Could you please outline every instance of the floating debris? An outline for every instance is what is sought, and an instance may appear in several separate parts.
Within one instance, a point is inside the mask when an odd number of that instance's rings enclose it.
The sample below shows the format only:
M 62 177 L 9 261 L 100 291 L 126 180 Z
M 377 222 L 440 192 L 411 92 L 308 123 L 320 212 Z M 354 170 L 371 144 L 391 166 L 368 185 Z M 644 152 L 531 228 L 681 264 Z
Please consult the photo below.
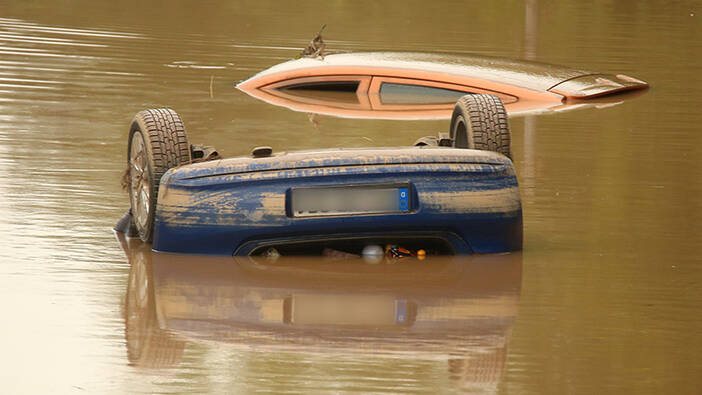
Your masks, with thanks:
M 315 58 L 319 57 L 324 60 L 324 52 L 326 45 L 323 40 L 322 36 L 322 32 L 326 26 L 325 23 L 317 34 L 310 42 L 297 58 L 307 57 L 310 58 Z

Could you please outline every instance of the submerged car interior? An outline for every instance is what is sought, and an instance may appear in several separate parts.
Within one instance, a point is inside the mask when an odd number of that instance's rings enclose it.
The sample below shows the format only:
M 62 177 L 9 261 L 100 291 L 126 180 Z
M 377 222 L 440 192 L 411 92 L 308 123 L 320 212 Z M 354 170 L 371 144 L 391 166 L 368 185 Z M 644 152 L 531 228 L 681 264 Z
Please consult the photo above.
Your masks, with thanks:
M 248 255 L 255 256 L 262 256 L 275 258 L 279 256 L 322 256 L 342 258 L 359 257 L 369 257 L 369 247 L 374 247 L 373 252 L 381 250 L 383 254 L 391 253 L 392 248 L 404 250 L 405 257 L 417 257 L 439 255 L 454 255 L 454 251 L 449 242 L 443 238 L 428 236 L 421 237 L 403 236 L 388 236 L 384 237 L 360 237 L 318 240 L 298 240 L 281 243 L 262 245 L 252 250 Z

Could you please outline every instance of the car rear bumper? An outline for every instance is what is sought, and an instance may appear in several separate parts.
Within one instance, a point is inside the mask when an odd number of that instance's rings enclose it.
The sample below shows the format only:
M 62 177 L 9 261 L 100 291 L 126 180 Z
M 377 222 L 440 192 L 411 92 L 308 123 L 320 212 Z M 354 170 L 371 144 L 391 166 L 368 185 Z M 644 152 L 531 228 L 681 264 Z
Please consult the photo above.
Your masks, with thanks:
M 163 177 L 158 199 L 153 248 L 158 251 L 185 253 L 227 255 L 247 255 L 259 247 L 283 241 L 311 242 L 333 238 L 374 238 L 410 235 L 439 238 L 447 242 L 455 253 L 488 253 L 521 250 L 522 238 L 521 204 L 516 176 L 510 159 L 497 154 L 470 150 L 413 148 L 380 152 L 373 161 L 359 158 L 359 163 L 331 157 L 312 166 L 281 165 L 282 159 L 264 169 L 240 168 L 233 172 L 231 163 L 212 163 L 217 169 L 192 169 L 188 166 L 170 171 Z M 290 191 L 295 188 L 394 185 L 398 183 L 409 186 L 410 206 L 403 212 L 296 217 L 290 213 Z

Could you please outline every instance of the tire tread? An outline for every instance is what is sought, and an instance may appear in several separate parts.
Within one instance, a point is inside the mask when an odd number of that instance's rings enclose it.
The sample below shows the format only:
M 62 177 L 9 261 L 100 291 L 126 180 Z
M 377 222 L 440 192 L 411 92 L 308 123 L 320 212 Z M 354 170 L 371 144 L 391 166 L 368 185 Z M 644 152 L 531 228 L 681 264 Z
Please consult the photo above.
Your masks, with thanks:
M 482 94 L 476 94 L 474 95 L 466 95 L 459 98 L 456 104 L 452 121 L 451 130 L 453 132 L 453 125 L 456 118 L 461 114 L 465 118 L 466 126 L 471 132 L 469 138 L 472 143 L 474 149 L 492 151 L 500 153 L 511 158 L 511 138 L 507 114 L 502 102 L 497 96 Z
M 151 213 L 155 211 L 160 181 L 163 175 L 171 168 L 191 163 L 191 156 L 190 147 L 183 121 L 176 112 L 168 108 L 146 109 L 137 113 L 132 124 L 130 135 L 135 130 L 141 130 L 144 137 L 152 167 L 152 197 L 153 201 Z M 153 234 L 153 219 L 143 232 L 140 231 L 140 237 L 145 241 L 151 241 Z

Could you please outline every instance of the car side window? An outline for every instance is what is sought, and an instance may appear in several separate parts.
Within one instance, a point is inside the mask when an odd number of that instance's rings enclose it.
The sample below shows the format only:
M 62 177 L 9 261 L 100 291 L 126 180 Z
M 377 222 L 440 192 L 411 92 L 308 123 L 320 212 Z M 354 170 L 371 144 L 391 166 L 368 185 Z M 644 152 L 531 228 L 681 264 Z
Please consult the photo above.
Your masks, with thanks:
M 316 81 L 312 82 L 295 83 L 290 85 L 281 86 L 279 89 L 300 91 L 304 90 L 311 91 L 324 91 L 347 92 L 356 92 L 361 81 Z
M 275 96 L 286 98 L 286 99 L 308 103 L 324 102 L 346 106 L 364 105 L 367 100 L 367 92 L 371 77 L 360 75 L 325 75 L 321 76 L 301 77 L 275 82 L 260 88 Z
M 379 95 L 382 104 L 391 105 L 431 104 L 450 104 L 455 103 L 458 98 L 470 92 L 442 88 L 419 85 L 383 82 L 380 87 Z
M 278 90 L 287 94 L 301 99 L 304 98 L 337 103 L 358 104 L 359 100 L 356 94 L 360 81 L 316 81 L 310 82 L 298 83 L 279 87 Z

